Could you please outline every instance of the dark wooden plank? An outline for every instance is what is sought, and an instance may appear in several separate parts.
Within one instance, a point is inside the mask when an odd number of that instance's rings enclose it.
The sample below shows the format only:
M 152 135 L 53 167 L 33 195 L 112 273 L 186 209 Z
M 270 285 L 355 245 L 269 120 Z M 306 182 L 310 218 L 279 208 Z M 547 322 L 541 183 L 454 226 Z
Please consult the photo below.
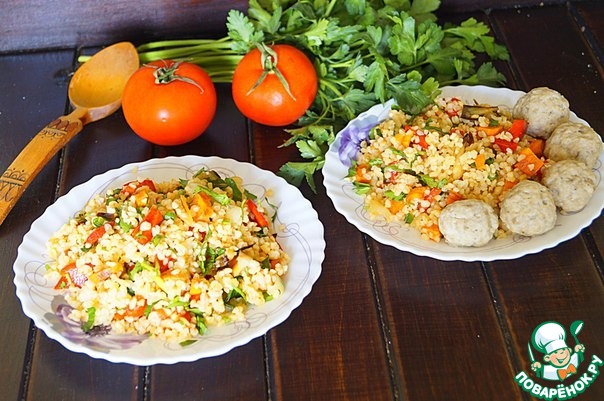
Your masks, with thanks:
M 151 376 L 148 399 L 159 401 L 188 400 L 195 401 L 199 400 L 234 401 L 242 400 L 259 401 L 266 401 L 266 386 L 262 338 L 257 338 L 249 343 L 233 350 L 224 355 L 205 359 L 194 362 L 168 366 L 160 365 L 151 368 Z
M 104 45 L 122 40 L 145 41 L 157 38 L 192 36 L 201 37 L 226 31 L 225 24 L 228 10 L 233 9 L 245 10 L 248 2 L 239 0 L 220 1 L 196 0 L 186 2 L 174 0 L 167 1 L 159 0 L 146 1 L 142 3 L 125 0 L 111 1 L 106 0 L 90 2 L 85 1 L 69 2 L 58 0 L 43 1 L 33 0 L 20 0 L 0 5 L 0 18 L 3 22 L 0 38 L 0 52 L 23 49 L 34 49 L 73 46 L 93 46 Z
M 591 2 L 580 3 L 575 5 L 578 15 L 579 23 L 588 45 L 592 49 L 593 57 L 599 62 L 594 62 L 593 69 L 597 72 L 601 79 L 604 77 L 604 24 L 601 23 L 604 19 L 604 8 L 601 2 L 593 1 Z M 590 231 L 593 235 L 601 256 L 604 255 L 604 223 L 601 222 L 602 218 L 599 218 L 600 222 L 594 224 L 590 227 Z M 604 124 L 594 125 L 595 123 L 590 120 L 588 120 L 593 127 L 597 130 L 602 137 L 604 137 Z M 602 92 L 602 88 L 593 88 L 601 96 Z M 597 109 L 597 107 L 590 107 L 590 109 Z M 604 265 L 599 267 L 604 270 Z
M 513 346 L 521 362 L 515 373 L 527 372 L 529 377 L 540 385 L 554 387 L 559 383 L 535 378 L 530 369 L 530 360 L 527 347 L 534 329 L 540 324 L 547 321 L 555 321 L 563 325 L 567 333 L 567 344 L 572 347 L 576 345 L 569 333 L 570 323 L 576 320 L 584 321 L 585 325 L 578 338 L 586 347 L 585 355 L 586 359 L 578 368 L 579 376 L 584 374 L 593 355 L 600 357 L 604 354 L 604 347 L 600 337 L 604 329 L 604 292 L 601 279 L 593 265 L 589 263 L 590 255 L 586 248 L 581 246 L 580 240 L 560 244 L 556 250 L 548 250 L 536 255 L 529 255 L 518 261 L 499 262 L 488 268 L 489 279 L 494 283 L 498 297 L 498 301 L 506 316 Z M 597 380 L 581 396 L 581 400 L 597 401 L 604 399 L 604 382 Z M 536 359 L 543 362 L 543 355 L 532 349 Z M 574 383 L 576 378 L 564 382 L 565 386 Z M 513 387 L 512 382 L 508 382 L 508 386 Z
M 313 194 L 305 183 L 300 189 L 317 211 L 324 226 L 327 251 L 321 274 L 311 293 L 286 321 L 269 332 L 267 336 L 270 345 L 268 357 L 271 392 L 275 400 L 326 400 L 330 399 L 389 400 L 393 397 L 389 380 L 390 375 L 371 283 L 371 276 L 367 266 L 362 238 L 359 232 L 335 211 L 321 184 L 322 175 L 316 174 L 318 194 Z M 295 147 L 276 149 L 288 137 L 277 129 L 255 126 L 254 137 L 256 165 L 276 172 L 284 162 L 297 158 Z
M 581 35 L 581 29 L 565 11 L 567 7 L 543 7 L 538 9 L 497 11 L 491 14 L 500 30 L 505 36 L 505 44 L 510 51 L 512 62 L 521 80 L 522 89 L 526 90 L 539 86 L 548 86 L 559 91 L 569 100 L 571 108 L 578 116 L 588 121 L 590 125 L 600 133 L 604 132 L 604 116 L 596 105 L 601 103 L 601 96 L 604 90 L 604 82 L 598 72 L 599 65 L 593 59 Z
M 424 257 L 419 257 L 385 246 L 372 243 L 376 258 L 376 267 L 381 297 L 392 342 L 393 356 L 396 366 L 396 379 L 402 399 L 418 400 L 465 400 L 474 399 L 478 393 L 481 399 L 508 401 L 520 399 L 519 391 L 508 384 L 513 381 L 514 371 L 508 360 L 504 338 L 501 334 L 488 286 L 484 278 L 480 263 L 444 262 Z
M 104 360 L 93 359 L 86 355 L 74 353 L 64 348 L 58 342 L 48 339 L 45 335 L 40 334 L 35 344 L 34 351 L 34 360 L 28 385 L 26 401 L 69 400 L 90 400 L 125 401 L 141 399 L 143 390 L 142 381 L 144 373 L 144 368 L 136 367 L 126 364 L 113 364 Z
M 0 146 L 0 168 L 3 172 L 26 144 L 41 128 L 64 112 L 67 88 L 61 77 L 60 71 L 70 66 L 73 58 L 73 51 L 59 52 L 0 56 L 0 68 L 2 75 L 0 82 L 0 131 L 2 135 L 2 146 Z M 0 341 L 3 345 L 0 349 L 0 391 L 3 398 L 14 400 L 18 398 L 21 385 L 22 370 L 27 361 L 28 339 L 31 322 L 23 313 L 19 301 L 15 295 L 12 266 L 16 257 L 18 247 L 33 220 L 39 216 L 52 201 L 56 182 L 58 158 L 54 158 L 32 183 L 0 228 L 0 304 L 2 308 L 0 319 Z
M 585 327 L 579 338 L 586 346 L 586 358 L 604 353 L 599 337 L 604 322 L 602 277 L 594 264 L 592 254 L 599 251 L 585 247 L 591 243 L 580 236 L 536 255 L 526 256 L 517 261 L 506 261 L 489 264 L 486 271 L 510 332 L 514 353 L 521 362 L 518 370 L 530 372 L 527 345 L 533 331 L 541 322 L 552 320 L 561 323 L 568 331 L 570 323 L 575 320 L 585 320 Z M 581 29 L 563 7 L 546 7 L 530 10 L 497 12 L 492 15 L 503 33 L 512 55 L 512 61 L 525 90 L 538 86 L 547 86 L 557 89 L 568 98 L 572 109 L 601 133 L 604 126 L 603 116 L 594 104 L 601 104 L 601 94 L 604 89 L 604 82 L 596 70 L 597 62 L 593 58 L 582 37 Z M 604 398 L 604 382 L 595 383 L 581 395 L 581 399 L 600 400 Z M 588 230 L 601 233 L 603 221 L 601 216 Z M 602 250 L 602 236 L 594 236 L 596 246 Z M 555 387 L 556 383 L 535 379 L 540 384 Z M 578 368 L 581 375 L 589 363 L 585 362 Z M 574 347 L 574 342 L 569 336 L 568 343 Z M 540 359 L 544 356 L 537 353 L 536 358 Z
M 92 2 L 81 1 L 69 3 L 58 0 L 43 1 L 35 0 L 18 0 L 0 4 L 0 18 L 3 22 L 0 38 L 0 52 L 24 49 L 34 49 L 83 45 L 102 45 L 123 40 L 140 42 L 171 37 L 202 37 L 209 34 L 214 35 L 225 31 L 226 15 L 230 9 L 246 10 L 249 2 L 240 0 L 221 1 L 196 0 L 184 2 L 175 0 L 165 1 L 157 0 L 147 1 L 143 4 L 126 0 L 104 0 Z M 566 0 L 442 0 L 440 8 L 441 12 L 454 12 L 459 13 L 486 9 L 513 8 L 531 6 L 535 7 L 554 4 L 565 4 Z M 583 0 L 573 0 L 574 4 Z
M 546 0 L 542 1 L 528 0 L 442 0 L 440 9 L 445 12 L 461 13 L 466 12 L 481 10 L 515 8 L 545 6 L 555 4 L 562 4 L 566 2 L 565 0 Z
M 598 53 L 597 56 L 602 57 L 602 53 L 604 46 L 604 27 L 601 21 L 604 19 L 604 10 L 600 1 L 593 0 L 574 4 L 573 7 L 579 15 L 580 23 L 585 23 L 581 28 L 586 28 L 583 32 L 589 42 L 592 38 L 594 42 L 589 44 L 598 49 L 593 49 Z M 600 66 L 595 68 L 602 70 L 602 64 L 604 61 L 600 57 Z

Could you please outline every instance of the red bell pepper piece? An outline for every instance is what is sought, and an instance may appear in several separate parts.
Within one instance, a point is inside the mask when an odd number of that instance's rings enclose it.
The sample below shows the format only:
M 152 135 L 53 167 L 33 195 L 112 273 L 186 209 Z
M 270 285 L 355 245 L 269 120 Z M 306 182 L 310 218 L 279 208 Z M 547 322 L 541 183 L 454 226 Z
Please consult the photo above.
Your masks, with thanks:
M 247 199 L 246 203 L 252 215 L 254 221 L 261 227 L 268 227 L 269 223 L 265 216 L 259 211 L 255 203 L 251 199 Z
M 85 242 L 87 244 L 91 246 L 96 244 L 102 236 L 106 233 L 106 229 L 104 225 L 103 225 L 96 228 L 90 233 Z
M 423 149 L 427 149 L 429 146 L 429 145 L 426 140 L 426 136 L 424 135 L 419 135 L 418 133 L 417 137 L 419 141 L 418 143 L 421 148 Z
M 513 152 L 517 150 L 518 144 L 514 142 L 497 138 L 495 138 L 495 145 L 497 145 L 501 151 L 502 152 L 507 152 L 507 149 L 511 149 Z
M 161 224 L 164 219 L 162 213 L 153 205 L 141 223 L 133 230 L 132 235 L 140 244 L 145 244 L 152 240 L 152 236 L 152 228 L 157 225 Z M 141 230 L 140 227 L 145 222 L 150 223 L 151 229 L 145 230 Z
M 442 189 L 435 187 L 433 188 L 431 188 L 429 192 L 425 197 L 425 199 L 432 203 L 433 202 L 434 202 L 436 196 L 438 196 L 442 191 Z
M 154 182 L 149 179 L 145 179 L 141 181 L 132 181 L 127 183 L 123 185 L 120 194 L 126 195 L 126 197 L 130 196 L 136 192 L 140 188 L 147 186 L 151 191 L 156 192 L 156 188 Z
M 514 138 L 521 138 L 526 132 L 528 125 L 527 121 L 523 119 L 515 119 L 512 124 L 510 128 L 509 127 L 508 132 L 510 132 Z

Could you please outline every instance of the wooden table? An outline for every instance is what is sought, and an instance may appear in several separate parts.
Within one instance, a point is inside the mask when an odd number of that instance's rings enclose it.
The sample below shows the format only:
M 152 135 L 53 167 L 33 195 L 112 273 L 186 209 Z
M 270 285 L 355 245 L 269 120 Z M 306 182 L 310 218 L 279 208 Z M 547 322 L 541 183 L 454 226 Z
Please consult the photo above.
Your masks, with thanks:
M 89 126 L 46 166 L 0 228 L 0 344 L 0 398 L 4 400 L 221 400 L 398 400 L 402 401 L 443 400 L 530 400 L 536 384 L 556 389 L 556 383 L 533 377 L 526 345 L 534 329 L 543 321 L 557 321 L 567 329 L 572 321 L 581 319 L 585 323 L 579 339 L 587 347 L 576 377 L 562 382 L 567 387 L 588 374 L 593 356 L 604 359 L 604 292 L 603 288 L 604 220 L 601 216 L 575 238 L 550 249 L 515 260 L 482 263 L 446 262 L 407 253 L 378 243 L 351 226 L 334 208 L 320 182 L 317 195 L 304 186 L 300 189 L 312 203 L 324 225 L 327 248 L 322 274 L 311 293 L 287 320 L 263 336 L 220 356 L 189 363 L 143 367 L 111 363 L 69 351 L 34 327 L 22 311 L 12 280 L 16 251 L 31 223 L 59 196 L 93 176 L 128 163 L 171 155 L 214 155 L 248 161 L 274 172 L 285 162 L 296 157 L 295 150 L 276 148 L 287 137 L 281 130 L 248 123 L 235 109 L 228 85 L 218 85 L 220 104 L 214 123 L 204 135 L 190 144 L 174 147 L 155 147 L 133 135 L 120 112 Z M 511 88 L 525 90 L 539 86 L 555 87 L 569 99 L 573 111 L 589 122 L 600 134 L 604 133 L 604 22 L 603 1 L 547 2 L 540 6 L 503 7 L 514 4 L 508 1 L 488 3 L 496 8 L 481 12 L 472 1 L 444 2 L 442 20 L 458 21 L 473 16 L 488 23 L 511 54 L 511 62 L 499 65 Z M 3 171 L 39 128 L 66 111 L 68 78 L 77 54 L 76 45 L 100 45 L 81 33 L 88 42 L 65 42 L 62 47 L 51 42 L 60 22 L 58 12 L 50 13 L 47 45 L 15 48 L 5 45 L 0 57 L 0 167 Z M 580 395 L 569 390 L 558 398 L 575 396 L 578 400 L 604 401 L 604 377 L 595 377 Z M 10 28 L 1 34 L 6 38 L 32 21 L 10 17 L 22 2 L 17 1 L 15 6 L 1 5 L 0 15 Z M 230 5 L 245 9 L 245 2 L 225 2 Z M 521 384 L 514 381 L 527 372 Z

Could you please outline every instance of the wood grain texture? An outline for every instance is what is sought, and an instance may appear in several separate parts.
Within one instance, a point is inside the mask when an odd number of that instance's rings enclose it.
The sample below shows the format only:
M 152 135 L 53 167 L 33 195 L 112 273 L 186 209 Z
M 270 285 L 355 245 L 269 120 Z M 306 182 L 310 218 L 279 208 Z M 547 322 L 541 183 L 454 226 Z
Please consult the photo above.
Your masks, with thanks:
M 324 227 L 328 249 L 320 277 L 310 294 L 299 308 L 293 311 L 292 318 L 270 331 L 267 337 L 270 345 L 268 357 L 271 392 L 277 400 L 324 400 L 333 399 L 381 401 L 391 399 L 388 366 L 382 338 L 379 317 L 373 295 L 370 272 L 365 263 L 364 243 L 361 234 L 340 215 L 335 213 L 320 181 L 321 177 L 317 174 L 316 181 L 318 193 L 313 195 L 306 185 L 302 189 L 305 196 L 312 202 Z M 255 162 L 258 166 L 275 171 L 285 162 L 296 158 L 295 147 L 276 149 L 288 137 L 274 129 L 253 124 Z
M 232 401 L 246 400 L 253 401 L 265 401 L 267 393 L 263 352 L 263 338 L 260 337 L 241 347 L 235 349 L 224 355 L 183 364 L 171 365 L 160 365 L 150 368 L 150 379 L 147 398 L 157 401 L 174 401 L 176 396 L 179 401 L 215 400 Z
M 205 36 L 225 32 L 226 15 L 230 9 L 247 10 L 247 2 L 238 0 L 220 1 L 194 0 L 167 0 L 133 1 L 125 0 L 111 1 L 107 0 L 89 1 L 80 0 L 68 2 L 57 0 L 18 0 L 13 2 L 3 2 L 0 6 L 0 20 L 4 22 L 0 28 L 0 52 L 22 49 L 31 49 L 52 48 L 68 46 L 88 46 L 103 45 L 124 40 L 136 41 L 158 38 L 190 36 Z
M 0 143 L 0 169 L 4 171 L 29 140 L 44 126 L 65 111 L 67 88 L 62 80 L 53 78 L 61 75 L 62 70 L 70 67 L 73 59 L 73 52 L 69 51 L 47 53 L 45 52 L 32 55 L 12 55 L 0 56 L 0 70 L 4 72 L 0 84 L 0 132 L 2 136 Z M 53 201 L 58 170 L 58 157 L 55 157 L 45 169 L 40 173 L 4 222 L 0 231 L 0 302 L 3 312 L 0 316 L 0 341 L 3 345 L 0 349 L 0 394 L 7 399 L 16 400 L 21 390 L 22 372 L 27 364 L 28 340 L 31 322 L 23 313 L 12 282 L 14 277 L 12 266 L 17 254 L 17 248 L 32 221 Z
M 600 79 L 598 84 L 597 78 L 593 86 L 594 94 L 599 96 L 596 105 L 601 105 L 601 100 L 603 92 L 602 84 L 602 77 L 604 77 L 604 25 L 602 22 L 604 19 L 604 10 L 601 6 L 601 2 L 593 1 L 577 4 L 574 7 L 577 13 L 576 17 L 578 26 L 583 35 L 586 45 L 589 49 L 594 59 L 593 67 Z M 599 255 L 604 255 L 604 223 L 600 222 L 591 226 L 589 230 L 593 235 L 595 244 L 599 251 Z M 588 120 L 593 127 L 599 132 L 600 136 L 604 137 L 604 127 L 601 120 L 597 128 L 591 120 Z M 590 110 L 595 110 L 601 119 L 603 114 L 596 111 L 602 107 L 594 107 L 594 105 L 585 105 Z M 604 261 L 600 260 L 599 268 L 602 275 L 604 269 Z M 599 220 L 603 220 L 601 216 Z
M 510 385 L 514 374 L 507 355 L 504 337 L 500 331 L 494 305 L 480 263 L 443 262 L 428 258 L 419 257 L 372 242 L 375 254 L 377 275 L 379 279 L 380 296 L 387 316 L 388 331 L 392 344 L 397 386 L 402 399 L 417 400 L 463 400 L 474 399 L 477 379 L 490 385 L 481 387 L 480 394 L 481 399 L 508 401 L 520 399 L 519 390 Z M 490 368 L 485 370 L 487 364 Z
M 144 1 L 118 0 L 98 0 L 93 2 L 81 0 L 67 2 L 59 0 L 16 0 L 0 4 L 0 53 L 22 49 L 38 49 L 71 46 L 84 46 L 103 45 L 124 40 L 139 42 L 169 38 L 215 35 L 224 33 L 227 12 L 231 9 L 246 10 L 249 2 L 240 0 L 219 1 L 197 0 L 154 0 Z M 566 0 L 442 0 L 440 10 L 444 12 L 464 12 L 502 8 L 537 7 L 554 4 L 565 4 Z M 574 4 L 583 0 L 573 0 Z

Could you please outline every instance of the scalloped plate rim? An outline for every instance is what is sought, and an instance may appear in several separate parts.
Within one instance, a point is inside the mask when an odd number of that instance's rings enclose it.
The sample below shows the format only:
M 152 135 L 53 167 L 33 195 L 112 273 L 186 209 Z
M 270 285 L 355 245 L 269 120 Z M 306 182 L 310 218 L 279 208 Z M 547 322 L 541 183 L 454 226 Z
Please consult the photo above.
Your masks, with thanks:
M 87 181 L 75 186 L 52 204 L 32 223 L 17 250 L 17 257 L 13 266 L 15 276 L 13 282 L 24 313 L 50 338 L 54 339 L 71 351 L 85 354 L 96 359 L 102 359 L 115 363 L 126 363 L 142 366 L 188 362 L 224 354 L 257 338 L 262 336 L 271 329 L 284 322 L 309 294 L 321 273 L 321 266 L 325 256 L 324 228 L 310 202 L 301 193 L 298 188 L 291 186 L 282 178 L 267 170 L 262 169 L 251 163 L 213 156 L 171 156 L 130 163 L 94 176 Z M 24 282 L 25 266 L 33 261 L 23 259 L 29 256 L 31 241 L 40 241 L 36 236 L 48 237 L 41 226 L 50 218 L 55 218 L 55 224 L 62 224 L 66 222 L 52 214 L 66 202 L 74 201 L 80 206 L 70 205 L 71 210 L 78 206 L 70 215 L 81 209 L 87 200 L 77 201 L 82 195 L 90 197 L 99 192 L 89 191 L 92 187 L 105 188 L 118 177 L 131 176 L 135 178 L 144 176 L 137 173 L 142 170 L 163 164 L 173 163 L 178 168 L 189 170 L 194 166 L 208 164 L 212 167 L 234 169 L 243 176 L 258 176 L 259 183 L 244 180 L 244 185 L 260 185 L 266 182 L 275 192 L 270 198 L 294 197 L 300 208 L 305 211 L 301 216 L 309 219 L 304 221 L 305 237 L 298 233 L 302 237 L 294 247 L 305 250 L 308 262 L 302 283 L 293 290 L 286 288 L 286 292 L 280 297 L 262 306 L 251 308 L 255 313 L 262 314 L 263 307 L 270 310 L 277 309 L 277 314 L 270 319 L 270 323 L 251 329 L 244 335 L 234 335 L 233 340 L 212 349 L 195 352 L 195 344 L 186 348 L 170 350 L 173 344 L 168 344 L 156 339 L 145 339 L 142 343 L 158 352 L 145 355 L 132 355 L 137 347 L 121 352 L 114 350 L 99 350 L 73 342 L 52 327 L 30 304 Z M 227 327 L 236 326 L 237 322 L 216 329 L 212 328 L 209 334 L 198 337 L 198 342 L 207 343 L 212 341 L 211 336 L 214 331 Z M 290 269 L 286 276 L 286 280 L 298 273 L 290 262 Z M 288 304 L 280 306 L 279 302 L 284 302 L 286 294 Z M 290 255 L 293 262 L 301 256 Z M 289 291 L 295 291 L 295 296 L 290 295 Z M 291 217 L 285 212 L 285 218 Z M 123 177 L 122 182 L 129 181 Z M 294 206 L 288 202 L 289 208 Z M 41 255 L 46 250 L 40 250 Z
M 551 231 L 543 236 L 529 238 L 517 236 L 507 239 L 493 240 L 487 246 L 472 248 L 454 247 L 442 242 L 438 244 L 420 239 L 419 234 L 412 230 L 395 223 L 375 222 L 361 216 L 364 212 L 355 210 L 362 204 L 362 197 L 353 193 L 351 184 L 344 181 L 343 166 L 338 157 L 338 148 L 342 132 L 359 120 L 374 115 L 381 114 L 390 101 L 383 104 L 377 104 L 350 121 L 342 131 L 338 132 L 326 155 L 326 160 L 323 169 L 324 184 L 328 195 L 337 211 L 344 216 L 347 221 L 380 243 L 421 256 L 429 257 L 444 261 L 484 262 L 515 259 L 526 255 L 538 253 L 556 246 L 575 237 L 599 217 L 604 207 L 604 185 L 601 178 L 604 173 L 604 151 L 600 156 L 597 171 L 599 182 L 594 195 L 584 210 L 574 215 L 585 212 L 578 224 L 564 231 L 560 238 L 550 241 L 543 242 L 541 237 L 550 236 L 559 232 L 560 221 L 568 221 L 568 216 L 559 216 L 557 226 Z M 500 99 L 515 100 L 526 92 L 504 88 L 495 88 L 479 85 L 474 86 L 461 85 L 443 87 L 441 96 L 457 96 L 468 102 L 472 98 L 487 103 L 494 97 Z M 589 125 L 586 121 L 580 118 L 571 110 L 571 121 L 580 122 Z M 538 246 L 526 247 L 527 243 L 537 238 Z M 387 232 L 404 231 L 407 233 L 395 236 Z M 496 103 L 511 107 L 510 103 Z M 356 207 L 351 210 L 351 203 Z M 413 238 L 405 243 L 409 237 Z M 601 206 L 597 207 L 598 200 Z

